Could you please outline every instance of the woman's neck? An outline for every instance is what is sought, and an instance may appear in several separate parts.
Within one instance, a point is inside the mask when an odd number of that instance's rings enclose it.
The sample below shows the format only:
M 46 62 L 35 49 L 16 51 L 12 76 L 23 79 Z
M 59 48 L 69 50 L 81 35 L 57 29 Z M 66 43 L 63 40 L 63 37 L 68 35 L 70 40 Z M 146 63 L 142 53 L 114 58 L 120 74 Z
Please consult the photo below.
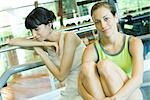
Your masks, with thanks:
M 110 38 L 104 38 L 104 37 L 100 40 L 101 44 L 101 45 L 104 49 L 110 53 L 114 54 L 115 53 L 119 52 L 121 49 L 123 45 L 124 41 L 123 34 L 119 33 L 119 34 L 111 36 Z
M 114 45 L 118 42 L 119 42 L 120 39 L 122 39 L 122 34 L 118 32 L 118 33 L 111 35 L 113 36 L 107 37 L 102 36 L 102 38 L 100 39 L 100 43 L 101 42 L 103 46 L 108 45 Z
M 48 40 L 52 42 L 56 42 L 59 43 L 60 37 L 61 34 L 58 32 L 54 30 L 48 35 Z

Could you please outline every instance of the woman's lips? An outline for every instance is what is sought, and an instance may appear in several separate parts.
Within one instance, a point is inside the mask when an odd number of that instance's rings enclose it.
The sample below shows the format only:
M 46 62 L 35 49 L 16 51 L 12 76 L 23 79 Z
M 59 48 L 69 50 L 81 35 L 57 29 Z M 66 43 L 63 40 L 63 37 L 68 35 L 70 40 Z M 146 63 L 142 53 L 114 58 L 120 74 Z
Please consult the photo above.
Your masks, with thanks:
M 105 32 L 109 30 L 111 28 L 106 28 L 108 29 L 103 29 L 102 32 Z

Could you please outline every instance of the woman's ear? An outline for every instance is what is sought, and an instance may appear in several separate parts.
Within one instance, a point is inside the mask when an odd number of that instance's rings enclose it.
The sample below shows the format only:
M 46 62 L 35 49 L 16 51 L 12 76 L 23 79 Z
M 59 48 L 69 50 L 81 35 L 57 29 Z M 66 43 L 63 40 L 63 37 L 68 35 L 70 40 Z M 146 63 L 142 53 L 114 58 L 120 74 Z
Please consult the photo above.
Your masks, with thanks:
M 52 23 L 48 23 L 47 25 L 50 29 L 51 28 L 53 27 Z

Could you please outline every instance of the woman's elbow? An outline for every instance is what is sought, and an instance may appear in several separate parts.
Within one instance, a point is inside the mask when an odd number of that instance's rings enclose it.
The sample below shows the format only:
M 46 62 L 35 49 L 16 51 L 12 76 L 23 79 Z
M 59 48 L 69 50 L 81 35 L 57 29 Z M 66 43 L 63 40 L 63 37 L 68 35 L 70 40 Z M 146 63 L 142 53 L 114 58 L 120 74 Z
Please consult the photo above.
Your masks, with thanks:
M 61 82 L 63 82 L 66 78 L 68 76 L 62 75 L 57 76 L 59 77 L 55 77 Z
M 138 76 L 140 77 L 136 80 L 139 80 L 139 84 L 140 86 L 143 82 L 143 74 Z
M 58 80 L 61 82 L 62 82 L 66 79 L 64 78 L 59 78 Z
M 137 86 L 141 86 L 141 85 L 143 82 L 143 77 L 137 77 L 133 78 L 135 81 Z

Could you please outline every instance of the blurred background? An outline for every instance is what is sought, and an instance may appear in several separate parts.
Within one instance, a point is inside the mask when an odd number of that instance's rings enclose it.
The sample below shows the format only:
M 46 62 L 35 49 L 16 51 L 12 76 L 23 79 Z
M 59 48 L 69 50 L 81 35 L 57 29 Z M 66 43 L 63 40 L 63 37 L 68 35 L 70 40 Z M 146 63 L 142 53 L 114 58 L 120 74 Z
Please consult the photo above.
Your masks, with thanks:
M 48 9 L 53 11 L 57 17 L 56 21 L 53 23 L 54 29 L 58 30 L 62 30 L 75 31 L 84 42 L 87 45 L 93 42 L 98 36 L 91 18 L 90 13 L 91 8 L 95 2 L 100 1 L 102 0 L 0 0 L 0 44 L 3 44 L 6 41 L 12 38 L 21 37 L 31 36 L 31 34 L 30 30 L 25 29 L 24 23 L 25 19 L 25 18 L 29 13 L 30 11 L 36 7 L 44 7 Z M 150 4 L 149 0 L 105 0 L 112 3 L 116 8 L 119 15 L 120 20 L 119 24 L 119 28 L 123 33 L 136 36 L 142 39 L 142 41 L 144 45 L 144 53 L 143 55 L 145 60 L 150 59 Z M 29 50 L 21 49 L 17 47 L 12 48 L 14 47 L 2 46 L 0 45 L 0 76 L 7 70 L 12 67 L 34 61 L 40 60 L 39 56 L 34 52 L 35 51 Z M 15 73 L 16 77 L 22 77 L 31 75 L 39 73 L 43 75 L 47 74 L 52 78 L 54 77 L 48 72 L 46 68 L 39 68 L 41 69 L 27 71 L 16 74 Z M 150 66 L 150 61 L 149 63 L 148 61 L 146 66 Z M 13 77 L 9 79 L 12 83 Z M 54 79 L 55 83 L 58 84 L 57 80 Z M 46 86 L 50 87 L 49 85 Z

